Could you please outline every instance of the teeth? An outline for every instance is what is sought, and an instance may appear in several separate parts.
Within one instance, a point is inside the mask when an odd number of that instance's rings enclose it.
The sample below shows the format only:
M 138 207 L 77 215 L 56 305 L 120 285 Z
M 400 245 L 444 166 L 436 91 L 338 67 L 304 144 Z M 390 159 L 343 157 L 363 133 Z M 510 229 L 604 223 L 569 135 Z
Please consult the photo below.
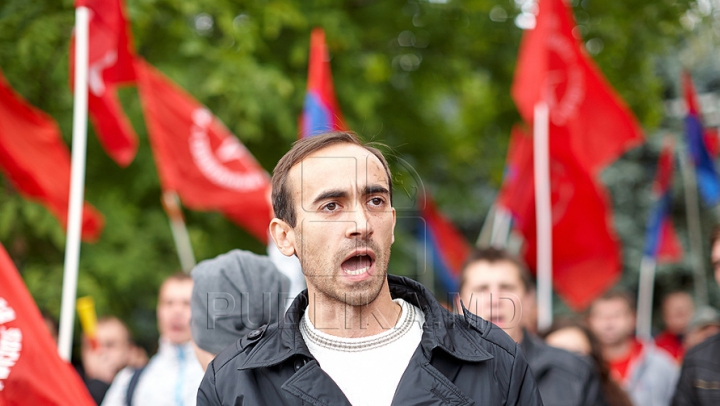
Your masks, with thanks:
M 343 270 L 346 274 L 353 275 L 359 275 L 366 272 L 369 268 L 369 266 L 367 266 L 365 267 L 354 271 L 346 270 L 343 269 Z

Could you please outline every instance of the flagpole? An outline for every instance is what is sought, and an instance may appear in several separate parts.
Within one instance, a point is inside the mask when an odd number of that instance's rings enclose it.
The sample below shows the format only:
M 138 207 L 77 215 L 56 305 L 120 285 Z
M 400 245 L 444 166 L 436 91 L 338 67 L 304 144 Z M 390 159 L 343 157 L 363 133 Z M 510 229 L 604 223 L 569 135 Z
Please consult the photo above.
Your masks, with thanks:
M 708 301 L 706 285 L 707 285 L 705 271 L 703 265 L 702 238 L 701 229 L 699 203 L 697 193 L 697 186 L 695 170 L 694 166 L 687 160 L 687 150 L 680 150 L 685 144 L 679 142 L 678 155 L 682 171 L 688 229 L 691 261 L 694 277 L 693 277 L 696 302 L 698 307 L 707 305 Z
M 497 248 L 505 249 L 506 248 L 511 226 L 511 217 L 507 210 L 500 206 L 496 208 L 491 238 L 491 246 Z
M 178 255 L 182 268 L 185 273 L 189 273 L 196 263 L 188 231 L 180 207 L 179 198 L 176 192 L 172 191 L 164 191 L 162 197 L 163 206 L 169 219 L 172 233 Z
M 639 283 L 638 300 L 636 326 L 636 335 L 641 339 L 647 341 L 652 339 L 651 327 L 652 325 L 652 307 L 654 291 L 654 286 L 656 266 L 656 259 L 644 255 L 641 261 Z
M 536 104 L 534 110 L 534 134 L 533 138 L 534 144 L 534 180 L 536 201 L 537 241 L 537 290 L 538 312 L 538 331 L 542 331 L 550 327 L 552 323 L 552 222 L 549 163 L 549 110 L 547 104 L 542 101 Z
M 88 62 L 89 58 L 89 10 L 85 7 L 78 7 L 76 11 L 75 42 L 75 62 L 73 123 L 70 190 L 62 292 L 62 297 L 58 343 L 58 348 L 60 355 L 64 360 L 69 361 L 71 357 L 74 322 L 74 312 L 76 299 L 82 223 L 82 213 L 84 197 L 84 187 L 87 133 Z
M 485 218 L 483 225 L 476 241 L 475 246 L 479 248 L 486 247 L 490 245 L 492 240 L 492 233 L 494 228 L 496 211 L 497 205 L 494 203 L 490 208 Z

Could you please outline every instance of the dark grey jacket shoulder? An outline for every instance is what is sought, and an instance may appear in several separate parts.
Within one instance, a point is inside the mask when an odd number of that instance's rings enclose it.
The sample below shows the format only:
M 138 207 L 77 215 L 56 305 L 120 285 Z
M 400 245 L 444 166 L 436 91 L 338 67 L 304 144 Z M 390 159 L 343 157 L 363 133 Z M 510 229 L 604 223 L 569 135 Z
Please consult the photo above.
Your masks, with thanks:
M 704 406 L 709 405 L 720 405 L 720 334 L 716 334 L 687 352 L 683 361 L 681 372 L 672 404 L 677 406 L 694 405 Z
M 399 383 L 392 405 L 542 405 L 535 382 L 519 347 L 500 329 L 463 309 L 464 315 L 452 314 L 440 306 L 429 291 L 416 282 L 406 278 L 389 276 L 388 280 L 392 297 L 402 299 L 418 307 L 424 312 L 426 320 L 421 341 Z M 334 382 L 320 367 L 307 348 L 298 329 L 298 324 L 308 303 L 306 293 L 297 296 L 282 322 L 252 332 L 221 353 L 209 365 L 198 393 L 198 406 L 219 405 L 349 405 L 348 400 Z M 378 371 L 382 371 L 382 365 L 378 365 Z
M 561 406 L 604 406 L 606 403 L 602 394 L 599 375 L 590 361 L 564 350 L 547 345 L 539 338 L 525 331 L 521 347 L 536 381 L 543 401 L 546 405 Z

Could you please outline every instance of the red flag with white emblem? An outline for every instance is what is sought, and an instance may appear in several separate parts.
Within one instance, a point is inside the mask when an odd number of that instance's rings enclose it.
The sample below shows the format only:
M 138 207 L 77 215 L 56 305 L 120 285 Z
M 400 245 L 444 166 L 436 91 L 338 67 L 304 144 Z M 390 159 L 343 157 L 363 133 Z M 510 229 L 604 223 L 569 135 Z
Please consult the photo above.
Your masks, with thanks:
M 86 7 L 90 10 L 89 33 L 88 100 L 88 110 L 97 135 L 103 147 L 110 157 L 122 166 L 127 166 L 134 158 L 138 145 L 137 136 L 123 111 L 117 98 L 117 86 L 133 84 L 136 80 L 133 68 L 133 52 L 123 0 L 76 0 L 75 7 Z M 71 82 L 74 75 L 74 47 L 71 47 L 70 59 L 71 67 Z
M 550 139 L 554 136 L 557 128 L 563 128 L 571 135 L 568 139 L 573 154 L 591 173 L 596 174 L 630 148 L 639 145 L 643 139 L 641 128 L 630 110 L 607 82 L 582 45 L 572 32 L 575 25 L 569 3 L 564 0 L 540 0 L 536 28 L 526 31 L 522 41 L 512 89 L 512 94 L 520 114 L 527 123 L 533 123 L 534 106 L 540 101 L 545 101 L 549 107 Z
M 186 207 L 201 210 L 218 210 L 242 226 L 261 241 L 267 242 L 267 231 L 271 216 L 269 193 L 270 184 L 268 175 L 241 142 L 208 110 L 145 61 L 137 60 L 135 67 L 151 144 L 156 160 L 163 190 L 176 192 Z
M 0 405 L 9 406 L 42 405 L 71 406 L 91 406 L 95 404 L 82 381 L 72 366 L 60 358 L 57 348 L 37 307 L 13 263 L 0 244 Z
M 63 226 L 67 224 L 70 181 L 70 155 L 67 147 L 63 142 L 57 123 L 43 112 L 30 105 L 12 90 L 0 71 L 0 169 L 13 185 L 24 197 L 39 201 L 58 219 Z M 103 227 L 103 216 L 87 203 L 83 209 L 82 230 L 82 237 L 87 240 L 97 239 Z

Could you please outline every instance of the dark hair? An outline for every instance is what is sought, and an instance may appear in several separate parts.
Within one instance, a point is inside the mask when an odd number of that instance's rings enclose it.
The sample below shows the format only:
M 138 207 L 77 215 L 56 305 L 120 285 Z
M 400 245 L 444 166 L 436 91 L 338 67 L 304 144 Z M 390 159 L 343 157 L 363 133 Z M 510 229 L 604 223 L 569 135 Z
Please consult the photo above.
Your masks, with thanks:
M 627 290 L 623 288 L 613 288 L 604 293 L 603 295 L 593 301 L 588 308 L 586 312 L 590 313 L 597 302 L 604 301 L 619 299 L 623 300 L 626 303 L 630 310 L 634 312 L 636 308 L 636 302 L 634 296 Z
M 296 224 L 296 216 L 292 193 L 287 182 L 288 175 L 292 167 L 313 153 L 329 146 L 345 143 L 359 146 L 367 150 L 380 160 L 387 175 L 390 193 L 390 200 L 392 204 L 392 180 L 388 164 L 380 150 L 371 145 L 378 145 L 374 143 L 364 143 L 353 132 L 330 132 L 315 136 L 303 138 L 295 142 L 290 150 L 280 160 L 273 171 L 272 182 L 272 192 L 271 196 L 273 208 L 276 217 L 286 222 L 294 228 Z
M 459 290 L 462 290 L 465 280 L 465 274 L 468 267 L 472 264 L 478 262 L 487 262 L 491 264 L 499 262 L 508 262 L 515 266 L 518 272 L 518 275 L 526 291 L 530 292 L 534 291 L 535 287 L 533 279 L 524 263 L 516 257 L 505 251 L 507 250 L 491 247 L 485 248 L 474 248 L 469 255 L 462 268 Z
M 589 357 L 592 361 L 600 379 L 603 393 L 606 401 L 609 406 L 632 406 L 632 402 L 626 392 L 610 377 L 610 369 L 602 354 L 600 342 L 587 326 L 576 319 L 570 318 L 557 318 L 553 323 L 549 329 L 544 332 L 541 336 L 545 339 L 552 333 L 568 328 L 575 328 L 582 332 L 590 344 L 590 352 Z

